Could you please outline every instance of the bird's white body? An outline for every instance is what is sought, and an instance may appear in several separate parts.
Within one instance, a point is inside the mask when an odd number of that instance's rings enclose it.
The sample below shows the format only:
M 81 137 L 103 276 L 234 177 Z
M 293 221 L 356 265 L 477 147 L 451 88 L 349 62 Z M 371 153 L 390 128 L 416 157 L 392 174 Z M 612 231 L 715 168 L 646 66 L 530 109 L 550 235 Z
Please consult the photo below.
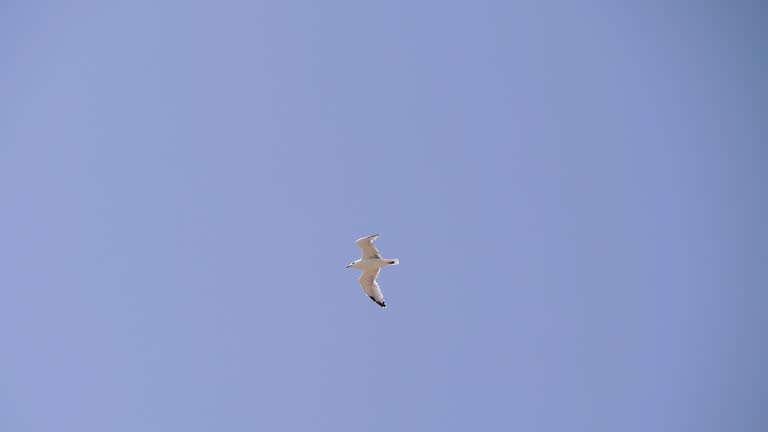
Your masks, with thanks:
M 399 260 L 395 259 L 373 258 L 363 258 L 359 260 L 354 262 L 350 267 L 365 271 L 376 269 L 380 269 L 387 266 L 399 264 Z
M 400 264 L 398 259 L 388 259 L 382 258 L 378 250 L 372 243 L 379 235 L 377 234 L 359 239 L 355 242 L 361 249 L 363 253 L 362 258 L 351 263 L 346 267 L 362 270 L 363 272 L 359 280 L 364 292 L 376 303 L 382 307 L 386 307 L 383 295 L 376 280 L 381 269 L 388 266 Z

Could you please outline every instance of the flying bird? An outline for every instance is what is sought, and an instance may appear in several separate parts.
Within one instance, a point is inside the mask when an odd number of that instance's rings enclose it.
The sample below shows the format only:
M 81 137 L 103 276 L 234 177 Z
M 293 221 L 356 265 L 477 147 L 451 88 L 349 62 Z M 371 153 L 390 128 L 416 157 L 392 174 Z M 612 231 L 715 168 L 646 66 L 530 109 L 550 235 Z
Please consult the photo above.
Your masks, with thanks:
M 386 307 L 385 299 L 376 280 L 382 267 L 399 264 L 399 259 L 386 259 L 382 257 L 379 251 L 373 243 L 374 240 L 380 236 L 376 234 L 370 236 L 358 239 L 355 243 L 359 246 L 362 251 L 362 258 L 352 262 L 345 268 L 355 268 L 363 271 L 359 281 L 366 295 L 377 304 L 382 307 Z

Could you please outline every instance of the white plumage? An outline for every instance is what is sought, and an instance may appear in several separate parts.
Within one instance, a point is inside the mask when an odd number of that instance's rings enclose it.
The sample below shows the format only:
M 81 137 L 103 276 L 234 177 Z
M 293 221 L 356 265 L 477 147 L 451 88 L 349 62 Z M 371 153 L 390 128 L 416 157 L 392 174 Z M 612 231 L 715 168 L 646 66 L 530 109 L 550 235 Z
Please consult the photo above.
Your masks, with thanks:
M 385 299 L 376 280 L 382 268 L 387 266 L 400 264 L 398 259 L 383 259 L 379 251 L 373 243 L 374 240 L 380 236 L 376 234 L 356 240 L 356 243 L 362 251 L 362 258 L 351 263 L 346 268 L 350 267 L 362 270 L 363 272 L 359 280 L 364 292 L 376 303 L 382 307 L 386 307 Z

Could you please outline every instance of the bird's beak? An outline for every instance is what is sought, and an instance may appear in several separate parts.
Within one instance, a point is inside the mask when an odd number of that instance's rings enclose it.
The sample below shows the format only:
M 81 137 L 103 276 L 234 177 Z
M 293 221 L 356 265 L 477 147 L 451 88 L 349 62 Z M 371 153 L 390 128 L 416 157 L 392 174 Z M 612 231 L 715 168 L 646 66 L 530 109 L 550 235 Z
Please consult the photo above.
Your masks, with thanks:
M 347 265 L 346 268 L 350 268 L 351 266 L 352 265 Z

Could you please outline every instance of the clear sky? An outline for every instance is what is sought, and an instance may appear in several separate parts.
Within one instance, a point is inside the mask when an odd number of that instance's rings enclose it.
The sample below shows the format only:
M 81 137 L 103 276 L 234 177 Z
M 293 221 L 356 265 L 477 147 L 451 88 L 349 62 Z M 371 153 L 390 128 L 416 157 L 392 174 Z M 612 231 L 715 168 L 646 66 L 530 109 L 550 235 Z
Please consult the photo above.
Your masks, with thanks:
M 624 3 L 551 1 L 4 1 L 0 5 L 0 430 L 5 431 L 558 431 L 755 431 L 768 429 L 767 276 L 767 118 L 766 7 L 745 1 L 641 1 Z M 401 261 L 378 278 L 390 307 L 381 310 L 361 292 L 357 272 L 344 266 L 361 255 L 353 240 L 377 232 L 382 254 Z

